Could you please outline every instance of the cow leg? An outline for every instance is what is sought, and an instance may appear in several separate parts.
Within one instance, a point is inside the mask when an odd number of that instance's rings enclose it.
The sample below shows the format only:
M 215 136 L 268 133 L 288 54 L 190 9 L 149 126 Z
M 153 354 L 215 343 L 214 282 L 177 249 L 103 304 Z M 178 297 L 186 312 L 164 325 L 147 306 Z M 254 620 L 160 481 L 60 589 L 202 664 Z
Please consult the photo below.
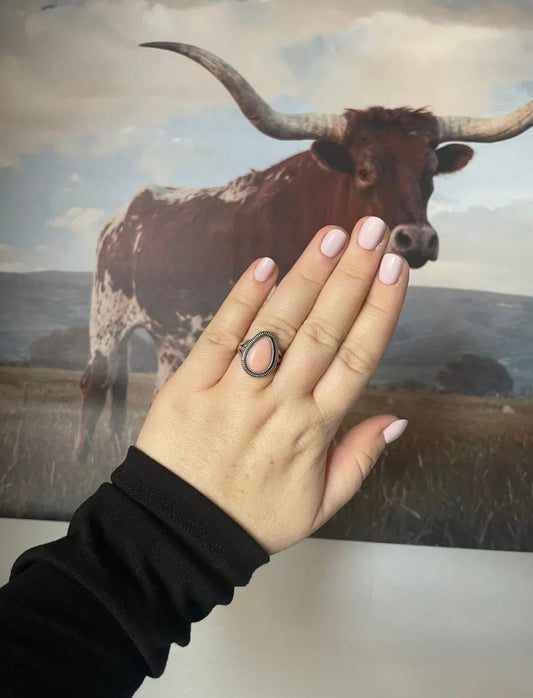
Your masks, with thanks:
M 98 326 L 91 334 L 91 357 L 79 382 L 82 393 L 82 408 L 74 455 L 80 461 L 84 461 L 90 451 L 96 424 L 105 404 L 108 389 L 112 388 L 112 404 L 110 425 L 113 433 L 120 441 L 125 421 L 125 403 L 127 392 L 128 354 L 128 340 L 135 326 L 124 324 L 117 326 Z
M 106 402 L 107 391 L 111 386 L 112 398 L 112 403 L 110 425 L 117 448 L 119 447 L 125 422 L 125 404 L 127 392 L 128 364 L 127 336 L 107 355 L 100 350 L 96 350 L 87 365 L 79 383 L 83 398 L 80 420 L 74 455 L 79 461 L 84 461 L 90 451 L 96 425 Z
M 128 386 L 129 354 L 129 338 L 125 338 L 117 348 L 116 361 L 116 372 L 111 385 L 111 395 L 112 399 L 111 408 L 110 427 L 120 455 L 123 449 L 122 440 L 126 416 L 126 401 Z
M 185 358 L 184 353 L 180 351 L 177 347 L 171 345 L 166 342 L 157 342 L 158 367 L 154 395 L 154 397 L 157 393 L 176 370 Z
M 173 335 L 161 335 L 151 334 L 157 346 L 158 366 L 154 397 L 164 384 L 179 367 L 211 319 L 213 315 L 201 316 L 185 316 L 179 316 L 181 324 Z
M 107 391 L 110 384 L 109 358 L 98 349 L 89 361 L 80 380 L 79 384 L 83 397 L 81 414 L 74 454 L 77 460 L 84 461 L 89 454 L 97 421 L 105 404 Z

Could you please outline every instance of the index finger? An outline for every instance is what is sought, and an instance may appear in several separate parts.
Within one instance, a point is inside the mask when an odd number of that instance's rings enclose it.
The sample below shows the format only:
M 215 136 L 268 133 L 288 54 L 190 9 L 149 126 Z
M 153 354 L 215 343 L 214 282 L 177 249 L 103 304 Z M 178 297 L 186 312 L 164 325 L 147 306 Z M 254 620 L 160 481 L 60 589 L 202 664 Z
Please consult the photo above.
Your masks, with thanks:
M 278 271 L 277 266 L 272 259 L 266 257 L 252 263 L 239 279 L 189 354 L 183 365 L 189 376 L 194 378 L 195 386 L 200 389 L 208 388 L 217 383 L 227 370 L 236 353 L 238 346 L 251 323 L 274 286 Z

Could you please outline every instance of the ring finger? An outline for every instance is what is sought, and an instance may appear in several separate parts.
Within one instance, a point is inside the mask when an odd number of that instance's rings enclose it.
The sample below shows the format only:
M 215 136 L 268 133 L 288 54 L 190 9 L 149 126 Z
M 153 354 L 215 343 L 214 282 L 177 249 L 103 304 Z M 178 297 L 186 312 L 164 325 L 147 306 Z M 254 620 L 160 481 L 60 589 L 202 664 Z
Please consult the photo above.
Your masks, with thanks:
M 282 280 L 260 310 L 243 339 L 247 341 L 260 332 L 266 330 L 274 334 L 278 341 L 281 352 L 286 350 L 309 312 L 328 278 L 338 262 L 346 245 L 349 236 L 344 230 L 336 226 L 330 225 L 319 230 L 293 267 Z M 229 368 L 228 373 L 231 380 L 242 379 L 249 385 L 253 385 L 260 390 L 270 383 L 273 373 L 250 383 L 250 376 L 246 375 L 241 365 L 241 357 L 237 355 Z

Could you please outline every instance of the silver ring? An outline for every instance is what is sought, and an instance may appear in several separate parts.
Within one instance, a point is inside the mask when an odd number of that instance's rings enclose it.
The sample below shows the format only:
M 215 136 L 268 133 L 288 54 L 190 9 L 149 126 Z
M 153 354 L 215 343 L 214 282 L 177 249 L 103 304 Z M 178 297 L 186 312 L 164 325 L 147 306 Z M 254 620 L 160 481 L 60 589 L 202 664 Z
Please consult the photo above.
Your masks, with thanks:
M 250 339 L 239 344 L 238 349 L 241 356 L 241 365 L 244 371 L 250 376 L 260 378 L 270 375 L 277 367 L 281 361 L 282 355 L 279 348 L 276 336 L 272 332 L 264 330 L 259 332 Z M 271 340 L 272 350 L 271 359 L 266 369 L 260 372 L 253 371 L 247 364 L 247 357 L 250 350 L 258 341 L 266 336 Z

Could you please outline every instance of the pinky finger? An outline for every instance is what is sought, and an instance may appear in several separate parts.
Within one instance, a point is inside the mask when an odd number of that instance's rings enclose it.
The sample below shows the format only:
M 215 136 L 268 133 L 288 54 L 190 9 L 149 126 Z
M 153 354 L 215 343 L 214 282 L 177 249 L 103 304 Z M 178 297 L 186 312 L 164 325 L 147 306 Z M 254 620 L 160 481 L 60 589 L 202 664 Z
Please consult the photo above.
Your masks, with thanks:
M 357 425 L 347 432 L 341 441 L 329 455 L 326 471 L 325 487 L 322 501 L 313 526 L 313 533 L 325 523 L 343 506 L 355 495 L 374 466 L 386 445 L 400 437 L 406 429 L 408 422 L 404 419 L 397 419 L 390 415 L 379 415 L 366 420 Z

